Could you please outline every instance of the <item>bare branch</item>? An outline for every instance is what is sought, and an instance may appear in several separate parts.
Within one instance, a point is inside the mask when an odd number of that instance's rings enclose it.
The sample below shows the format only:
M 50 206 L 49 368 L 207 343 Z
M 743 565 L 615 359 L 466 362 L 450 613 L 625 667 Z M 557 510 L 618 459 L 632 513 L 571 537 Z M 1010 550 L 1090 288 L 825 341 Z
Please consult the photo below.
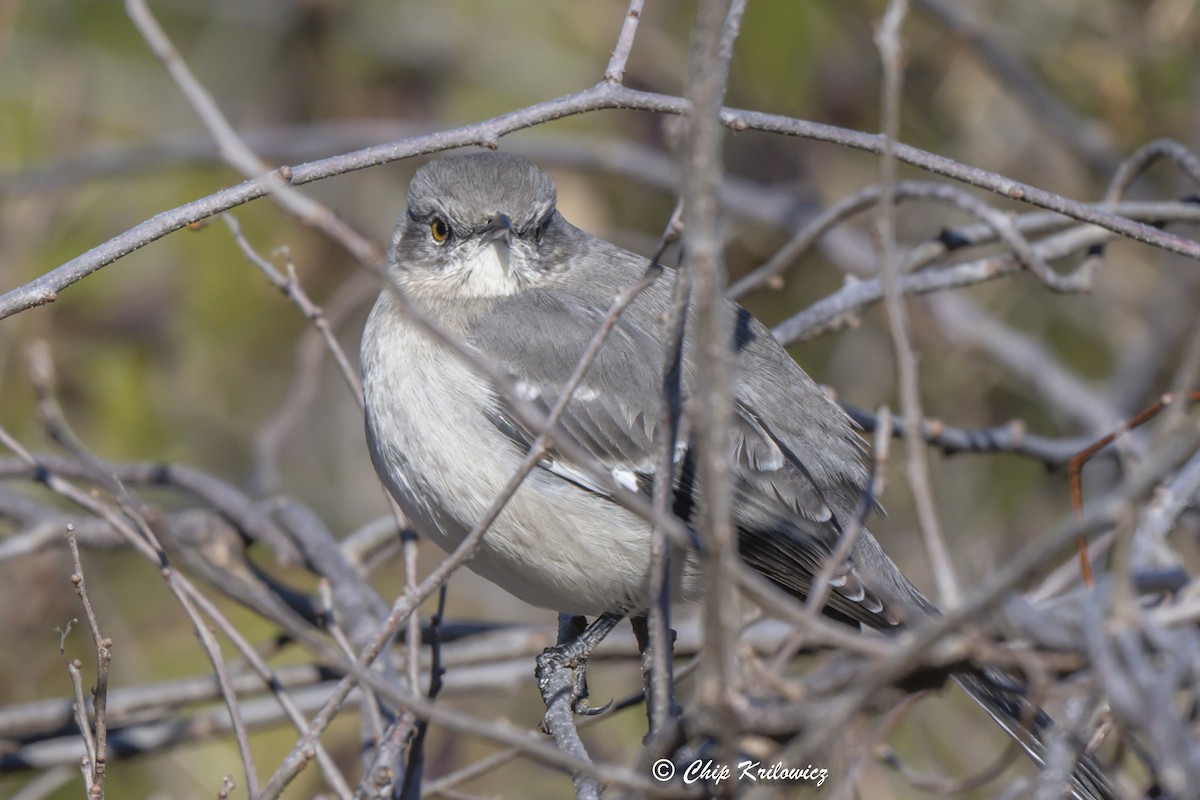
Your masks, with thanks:
M 1055 468 L 1114 425 L 1148 397 L 1194 390 L 1200 375 L 1200 340 L 1192 307 L 1200 272 L 1171 254 L 1200 260 L 1200 202 L 1123 200 L 1139 180 L 1142 192 L 1200 181 L 1200 158 L 1172 139 L 1152 140 L 1114 170 L 1103 202 L 1081 203 L 1047 190 L 1085 164 L 1102 180 L 1117 162 L 1108 131 L 1074 112 L 996 33 L 997 27 L 942 0 L 908 0 L 934 22 L 934 43 L 960 46 L 1069 153 L 1031 153 L 1038 140 L 1019 132 L 1046 190 L 1015 181 L 1029 165 L 996 159 L 995 173 L 899 142 L 901 100 L 925 112 L 924 97 L 900 91 L 909 59 L 913 85 L 927 88 L 929 37 L 901 41 L 905 0 L 892 0 L 878 34 L 884 74 L 879 135 L 721 105 L 745 2 L 706 0 L 699 8 L 686 88 L 659 95 L 631 87 L 674 83 L 664 67 L 686 51 L 658 8 L 637 0 L 611 8 L 612 46 L 576 28 L 601 54 L 598 84 L 456 128 L 396 121 L 293 124 L 237 131 L 150 14 L 147 0 L 126 0 L 130 15 L 208 135 L 137 134 L 146 144 L 7 170 L 0 178 L 5 230 L 21 232 L 25 206 L 52 221 L 68 191 L 96 177 L 160 174 L 165 167 L 223 162 L 248 180 L 157 215 L 0 296 L 0 320 L 20 313 L 169 232 L 267 196 L 288 215 L 369 266 L 346 280 L 314 272 L 301 287 L 287 252 L 268 254 L 225 217 L 238 248 L 310 321 L 296 337 L 289 385 L 253 432 L 254 455 L 211 469 L 98 457 L 85 442 L 130 449 L 121 429 L 84 434 L 83 422 L 106 425 L 86 351 L 65 371 L 63 405 L 82 409 L 79 437 L 67 424 L 47 347 L 28 347 L 37 414 L 65 455 L 35 452 L 20 392 L 5 394 L 0 439 L 17 457 L 0 459 L 0 567 L 23 572 L 27 556 L 61 547 L 62 531 L 72 529 L 77 575 L 91 550 L 133 549 L 185 612 L 207 659 L 187 681 L 86 691 L 80 663 L 63 655 L 72 684 L 61 698 L 0 708 L 0 773 L 44 769 L 18 796 L 42 797 L 83 768 L 85 789 L 102 795 L 105 763 L 219 737 L 238 744 L 243 773 L 219 764 L 201 792 L 276 798 L 315 760 L 331 797 L 413 797 L 492 791 L 491 770 L 517 759 L 572 775 L 578 796 L 703 797 L 728 787 L 657 780 L 652 764 L 745 753 L 791 766 L 831 755 L 827 793 L 844 798 L 881 778 L 939 795 L 972 789 L 992 777 L 892 753 L 887 736 L 948 675 L 1008 674 L 1054 716 L 1036 777 L 1007 779 L 1003 791 L 1057 795 L 1081 753 L 1126 793 L 1138 781 L 1183 795 L 1200 777 L 1194 708 L 1200 683 L 1200 591 L 1176 553 L 1197 524 L 1200 442 L 1194 408 L 1181 404 L 1119 448 L 1110 448 L 1088 487 L 1090 506 L 1082 522 L 1040 523 L 1059 499 L 1056 478 L 1021 496 L 1021 548 L 954 599 L 953 574 L 936 530 L 931 484 L 918 463 L 928 452 L 1021 455 L 1022 478 L 1010 485 L 1000 459 L 964 458 L 950 485 L 981 485 L 1005 498 L 1029 488 L 1029 458 Z M 669 317 L 662 321 L 664 375 L 654 496 L 632 493 L 564 434 L 557 420 L 625 306 L 657 275 L 665 246 L 679 230 L 673 219 L 643 280 L 619 294 L 550 412 L 515 393 L 511 380 L 401 299 L 407 315 L 510 401 L 519 423 L 537 437 L 527 458 L 457 550 L 422 577 L 417 539 L 400 514 L 363 524 L 379 510 L 261 496 L 333 471 L 353 483 L 367 465 L 338 396 L 327 397 L 328 354 L 360 403 L 354 360 L 339 348 L 383 278 L 383 251 L 297 187 L 353 171 L 459 147 L 495 147 L 502 145 L 565 171 L 602 176 L 622 202 L 686 197 L 687 238 Z M 691 527 L 673 514 L 674 446 L 682 420 L 720 451 L 733 390 L 722 296 L 778 287 L 801 257 L 821 274 L 798 275 L 763 313 L 794 314 L 796 297 L 812 303 L 773 331 L 787 344 L 848 325 L 883 300 L 898 377 L 897 422 L 883 406 L 876 319 L 859 335 L 821 343 L 839 393 L 880 410 L 848 412 L 876 437 L 871 481 L 830 560 L 814 564 L 810 596 L 800 604 L 736 559 L 722 459 L 702 458 L 704 507 Z M 644 681 L 601 716 L 575 719 L 567 703 L 546 697 L 549 738 L 505 719 L 490 698 L 518 698 L 533 656 L 553 640 L 549 627 L 421 618 L 419 611 L 474 554 L 489 526 L 547 451 L 570 461 L 652 528 L 650 610 L 596 651 L 596 664 L 624 678 L 641 656 Z M 883 486 L 890 436 L 904 436 L 923 532 L 949 613 L 895 636 L 868 636 L 818 612 L 828 603 L 830 568 L 850 550 Z M 978 385 L 954 421 L 925 418 L 906 314 L 918 332 L 943 336 Z M 709 606 L 671 631 L 676 547 L 708 563 Z M 68 343 L 82 331 L 68 307 L 0 327 L 0 381 L 25 324 Z M 295 728 L 295 745 L 260 788 L 248 733 L 269 724 Z M 612 750 L 616 711 L 645 703 L 651 727 L 640 748 Z M 601 117 L 643 127 L 593 138 L 548 122 L 604 110 L 640 111 Z M 334 763 L 332 720 L 352 713 L 361 727 L 359 769 Z M 639 252 L 652 246 L 635 203 L 610 216 L 612 239 Z M 1096 589 L 1084 593 L 1064 553 L 1079 534 L 1092 535 Z M 685 409 L 679 390 L 685 320 L 701 380 Z M 879 183 L 847 192 L 818 159 L 847 161 L 837 180 L 880 162 Z M 13 263 L 55 257 L 32 236 L 4 236 Z M 760 52 L 735 64 L 738 91 L 757 99 Z M 905 503 L 881 537 L 901 562 L 907 523 Z M 674 678 L 700 671 L 687 713 L 673 702 Z M 257 629 L 224 616 L 212 589 L 242 605 Z M 404 104 L 452 97 L 424 86 L 398 86 Z M 412 113 L 389 98 L 336 112 Z M 656 55 L 646 76 L 628 71 L 634 44 Z M 725 292 L 724 259 L 733 269 L 759 265 Z M 432 751 L 435 741 L 475 740 L 489 747 Z M 402 591 L 389 608 L 370 580 Z M 354 200 L 347 207 L 371 220 L 384 211 Z M 92 612 L 93 641 L 99 660 L 109 655 Z M 461 115 L 463 105 L 437 103 L 421 110 Z M 735 779 L 728 794 L 766 794 Z M 172 458 L 203 464 L 208 457 L 174 449 Z M 428 74 L 392 52 L 403 73 Z M 878 215 L 873 241 L 860 215 Z M 1120 236 L 1150 245 L 1106 247 Z M 577 188 L 560 178 L 564 207 Z M 957 73 L 939 96 L 967 85 Z M 1015 390 L 1027 407 L 1003 409 Z M 334 439 L 335 453 L 304 450 Z M 1034 594 L 1016 592 L 1050 572 Z M 1163 10 L 1146 23 L 1161 34 Z
M 885 133 L 884 153 L 881 162 L 881 198 L 878 222 L 884 301 L 898 375 L 900 399 L 905 428 L 906 473 L 917 509 L 921 532 L 936 581 L 940 599 L 945 606 L 952 607 L 958 602 L 959 589 L 936 511 L 926 452 L 919 444 L 920 421 L 923 417 L 916 360 L 909 336 L 906 311 L 897 283 L 894 188 L 896 177 L 896 164 L 891 145 L 897 139 L 902 79 L 900 29 L 908 9 L 907 0 L 892 0 L 877 29 L 875 39 L 880 52 L 883 69 L 883 117 Z
M 1158 139 L 1145 145 L 1122 163 L 1112 177 L 1105 195 L 1105 201 L 1112 202 L 1119 201 L 1130 185 L 1160 159 L 1167 158 L 1193 183 L 1200 186 L 1200 158 L 1179 143 L 1168 139 Z
M 57 629 L 60 634 L 60 653 L 71 680 L 74 698 L 72 709 L 74 720 L 84 747 L 84 758 L 75 760 L 82 771 L 86 788 L 90 797 L 96 784 L 96 744 L 94 732 L 89 721 L 84 694 L 82 676 L 79 670 L 81 663 L 76 659 L 68 659 L 66 655 L 66 639 L 77 620 L 73 618 L 65 627 Z
M 720 109 L 728 78 L 729 60 L 745 3 L 708 0 L 699 4 L 687 90 L 695 111 L 689 121 L 683 197 L 686 239 L 684 267 L 690 274 L 697 347 L 701 355 L 697 366 L 696 421 L 699 447 L 698 476 L 706 491 L 699 517 L 707 549 L 704 615 L 708 646 L 698 676 L 697 695 L 705 711 L 713 717 L 705 723 L 718 738 L 724 757 L 734 753 L 733 700 L 740 687 L 735 643 L 737 620 L 733 575 L 737 556 L 735 532 L 732 520 L 732 483 L 727 455 L 730 451 L 733 414 L 732 313 L 723 300 L 726 282 L 716 190 L 722 170 Z
M 83 606 L 96 650 L 97 660 L 97 671 L 96 684 L 93 690 L 94 734 L 90 739 L 89 755 L 91 776 L 87 782 L 89 791 L 94 796 L 103 797 L 107 765 L 107 708 L 109 667 L 111 656 L 112 640 L 104 637 L 100 630 L 98 619 L 87 593 L 79 549 L 72 530 L 68 527 L 66 537 L 75 571 L 69 578 Z
M 1017 100 L 1027 107 L 1029 119 L 1059 140 L 1065 150 L 1082 158 L 1095 174 L 1104 174 L 1112 170 L 1117 158 L 1111 138 L 1099 124 L 1082 118 L 1062 100 L 1054 95 L 1038 77 L 979 20 L 974 18 L 968 8 L 947 0 L 916 0 L 916 5 L 935 19 L 949 31 L 963 39 L 991 72 Z
M 613 84 L 620 84 L 624 81 L 625 66 L 633 46 L 634 40 L 644 5 L 644 0 L 630 0 L 629 7 L 624 18 L 619 36 L 608 65 L 604 73 L 604 81 Z
M 639 110 L 678 115 L 687 114 L 690 105 L 684 99 L 639 91 L 604 83 L 598 86 L 470 125 L 281 169 L 289 184 L 294 186 L 406 158 L 471 145 L 494 147 L 505 134 L 564 117 L 605 109 Z M 272 184 L 260 177 L 164 212 L 0 297 L 0 319 L 56 300 L 58 292 L 109 264 L 173 231 L 266 195 Z M 1200 243 L 1098 209 L 1094 207 L 920 149 L 896 143 L 895 158 L 925 170 L 1023 202 L 1039 206 L 1153 246 L 1194 259 L 1200 259 Z M 874 153 L 882 152 L 882 137 L 781 116 L 737 109 L 721 109 L 721 123 L 737 132 L 752 129 L 825 141 Z
M 287 253 L 283 252 L 286 263 L 287 276 L 282 275 L 271 263 L 256 252 L 246 239 L 239 224 L 233 215 L 227 213 L 222 216 L 239 247 L 251 262 L 262 271 L 269 281 L 295 304 L 320 334 L 360 408 L 363 404 L 361 387 L 358 375 L 333 334 L 324 312 L 311 301 L 299 282 L 294 265 Z
M 363 265 L 378 271 L 382 265 L 382 254 L 378 245 L 357 232 L 327 208 L 289 186 L 285 168 L 276 174 L 248 147 L 225 118 L 211 95 L 198 81 L 150 11 L 144 0 L 126 0 L 126 11 L 146 41 L 216 142 L 222 158 L 245 177 L 265 181 L 270 194 L 281 207 L 304 223 L 320 230 L 342 246 Z

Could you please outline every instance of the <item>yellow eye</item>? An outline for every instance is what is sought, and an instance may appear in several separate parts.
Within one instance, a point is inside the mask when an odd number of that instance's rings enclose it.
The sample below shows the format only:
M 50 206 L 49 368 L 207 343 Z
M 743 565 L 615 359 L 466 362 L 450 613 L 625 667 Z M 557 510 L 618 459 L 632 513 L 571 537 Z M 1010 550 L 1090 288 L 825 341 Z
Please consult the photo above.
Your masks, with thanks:
M 443 243 L 450 237 L 450 229 L 446 222 L 440 218 L 434 218 L 430 224 L 430 230 L 433 238 L 438 244 Z

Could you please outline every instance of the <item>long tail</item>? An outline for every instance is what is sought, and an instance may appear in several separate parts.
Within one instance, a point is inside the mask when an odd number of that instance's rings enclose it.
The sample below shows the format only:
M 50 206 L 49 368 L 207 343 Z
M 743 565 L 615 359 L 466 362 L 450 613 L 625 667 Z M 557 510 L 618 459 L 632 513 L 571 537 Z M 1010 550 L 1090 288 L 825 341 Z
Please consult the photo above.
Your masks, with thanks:
M 1046 767 L 1045 733 L 1054 727 L 1054 721 L 1040 708 L 1035 709 L 1017 687 L 1009 691 L 1002 688 L 1012 684 L 1012 679 L 1000 672 L 989 670 L 984 677 L 969 672 L 954 675 L 955 682 L 985 710 L 1026 752 L 1040 766 Z M 1079 800 L 1117 800 L 1118 795 L 1097 763 L 1086 752 L 1076 762 L 1069 778 L 1073 796 Z

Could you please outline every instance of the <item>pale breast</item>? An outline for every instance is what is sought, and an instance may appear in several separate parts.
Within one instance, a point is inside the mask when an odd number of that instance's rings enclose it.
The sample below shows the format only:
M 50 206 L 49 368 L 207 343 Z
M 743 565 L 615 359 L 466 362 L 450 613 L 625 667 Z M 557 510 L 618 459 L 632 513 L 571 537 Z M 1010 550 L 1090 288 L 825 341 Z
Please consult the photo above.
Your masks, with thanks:
M 492 388 L 463 361 L 414 324 L 403 319 L 386 291 L 371 314 L 363 338 L 362 361 L 368 432 L 373 462 L 388 488 L 418 531 L 448 551 L 453 550 L 482 516 L 518 468 L 524 455 L 481 412 L 492 399 Z M 535 469 L 487 532 L 469 567 L 526 602 L 558 611 L 592 615 L 612 610 L 630 610 L 646 606 L 650 532 L 646 522 L 605 498 L 540 469 Z M 690 568 L 684 592 L 696 581 Z

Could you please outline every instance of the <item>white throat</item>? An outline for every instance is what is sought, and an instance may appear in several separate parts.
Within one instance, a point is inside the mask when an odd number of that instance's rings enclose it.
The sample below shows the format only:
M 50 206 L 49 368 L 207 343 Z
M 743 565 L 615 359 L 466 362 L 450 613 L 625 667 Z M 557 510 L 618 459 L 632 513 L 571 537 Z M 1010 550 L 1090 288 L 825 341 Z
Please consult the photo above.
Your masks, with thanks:
M 478 248 L 468 258 L 457 265 L 447 279 L 456 283 L 458 287 L 457 293 L 464 297 L 480 298 L 508 296 L 516 293 L 520 287 L 515 272 L 513 262 L 514 254 L 509 246 L 498 241 Z

